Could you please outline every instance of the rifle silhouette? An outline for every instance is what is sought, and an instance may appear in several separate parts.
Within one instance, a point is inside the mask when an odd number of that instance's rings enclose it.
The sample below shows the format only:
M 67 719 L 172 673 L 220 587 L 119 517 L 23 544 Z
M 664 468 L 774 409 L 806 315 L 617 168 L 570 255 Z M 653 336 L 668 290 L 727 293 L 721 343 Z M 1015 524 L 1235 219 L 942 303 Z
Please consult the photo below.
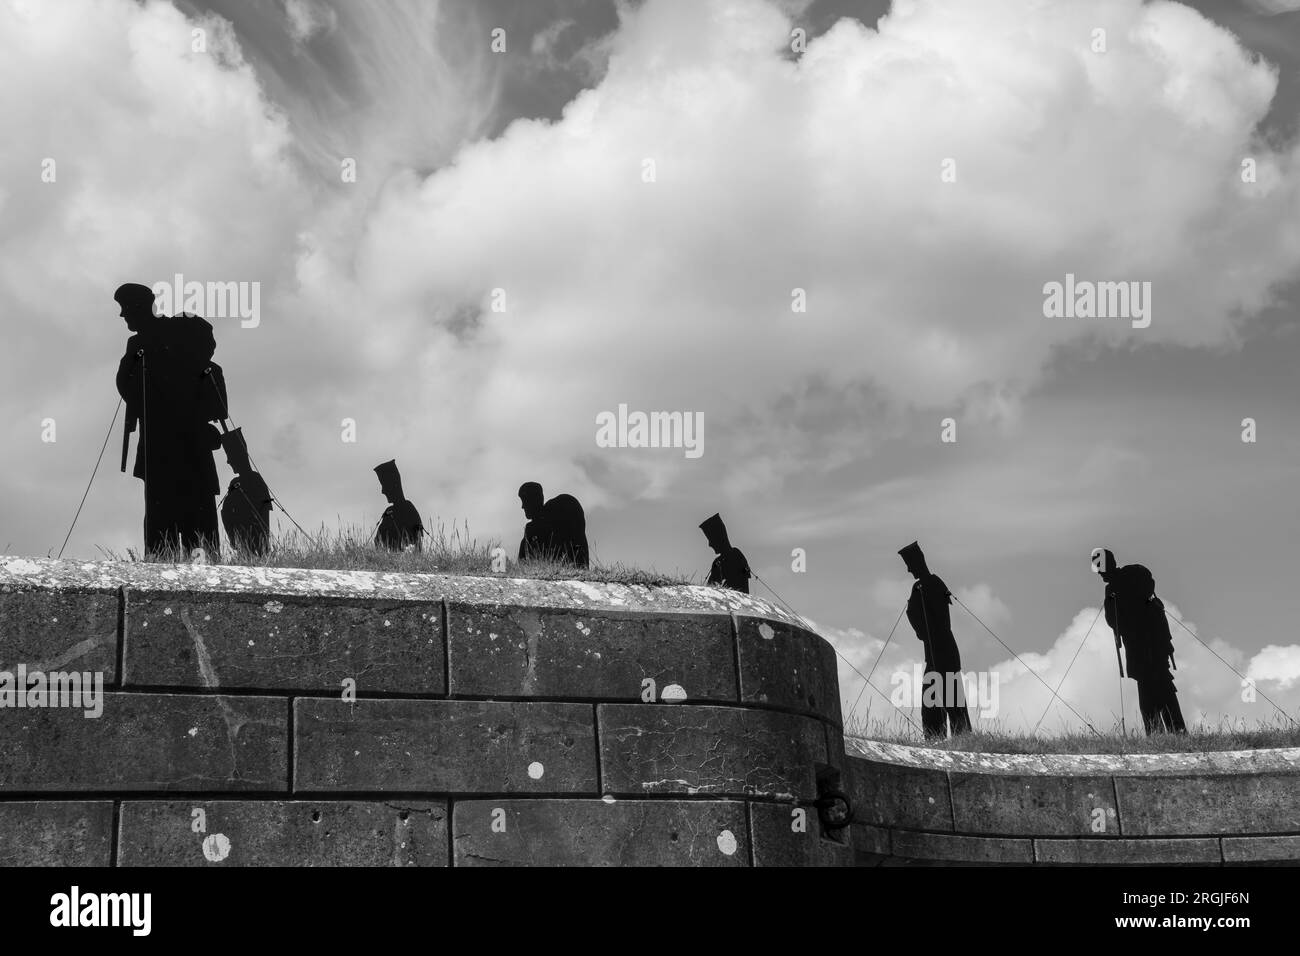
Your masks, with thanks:
M 126 473 L 129 455 L 130 435 L 135 431 L 140 420 L 139 412 L 132 403 L 128 403 L 127 413 L 124 419 L 124 429 L 122 441 L 120 472 Z M 144 356 L 144 349 L 139 349 L 135 354 L 135 360 L 138 364 Z M 143 396 L 143 382 L 141 392 Z
M 129 455 L 130 435 L 136 428 L 135 416 L 129 411 L 127 417 L 124 423 L 124 429 L 122 441 L 120 472 L 126 473 Z

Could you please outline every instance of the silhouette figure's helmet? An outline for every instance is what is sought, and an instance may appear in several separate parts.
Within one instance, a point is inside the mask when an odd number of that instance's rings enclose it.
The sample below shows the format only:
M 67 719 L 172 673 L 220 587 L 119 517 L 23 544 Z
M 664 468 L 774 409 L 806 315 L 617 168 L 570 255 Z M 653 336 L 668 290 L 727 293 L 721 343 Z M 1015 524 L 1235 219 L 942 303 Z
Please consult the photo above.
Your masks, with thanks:
M 395 459 L 380 464 L 374 467 L 374 471 L 379 479 L 381 486 L 387 487 L 392 483 L 400 482 L 400 475 L 396 464 Z
M 720 539 L 726 536 L 726 530 L 725 525 L 719 514 L 715 513 L 714 515 L 708 518 L 703 522 L 699 526 L 709 540 Z
M 152 309 L 155 298 L 155 293 L 150 287 L 135 283 L 127 283 L 118 287 L 114 294 L 114 300 L 123 306 L 146 307 Z
M 1103 549 L 1103 566 L 1100 573 L 1108 575 L 1117 570 L 1117 562 L 1113 553 L 1108 549 Z
M 903 558 L 905 564 L 910 567 L 914 565 L 919 566 L 923 565 L 925 561 L 924 555 L 918 543 L 914 541 L 898 551 L 899 555 Z

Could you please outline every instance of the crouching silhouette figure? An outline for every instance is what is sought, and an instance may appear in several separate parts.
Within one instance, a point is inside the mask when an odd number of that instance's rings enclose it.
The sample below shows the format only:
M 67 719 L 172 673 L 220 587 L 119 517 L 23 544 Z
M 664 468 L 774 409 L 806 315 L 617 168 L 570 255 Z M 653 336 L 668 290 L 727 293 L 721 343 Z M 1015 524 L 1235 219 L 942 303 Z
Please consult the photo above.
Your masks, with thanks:
M 548 560 L 571 564 L 583 568 L 589 567 L 589 549 L 585 531 L 585 515 L 579 502 L 572 495 L 562 494 L 546 501 L 542 486 L 535 482 L 527 482 L 519 488 L 518 494 L 527 522 L 519 549 L 518 560 Z
M 261 556 L 267 553 L 270 541 L 269 524 L 274 497 L 260 474 L 253 470 L 242 429 L 236 428 L 223 435 L 221 440 L 229 465 L 235 473 L 221 507 L 221 519 L 232 549 Z

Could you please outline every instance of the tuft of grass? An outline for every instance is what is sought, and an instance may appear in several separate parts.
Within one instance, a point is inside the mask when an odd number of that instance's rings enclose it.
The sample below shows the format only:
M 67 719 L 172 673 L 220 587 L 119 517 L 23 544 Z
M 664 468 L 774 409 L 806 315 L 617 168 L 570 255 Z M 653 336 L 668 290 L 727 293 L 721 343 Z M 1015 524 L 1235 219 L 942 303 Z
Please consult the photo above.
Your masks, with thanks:
M 440 521 L 434 531 L 425 535 L 422 551 L 393 552 L 374 546 L 373 532 L 356 525 L 330 530 L 323 525 L 314 535 L 294 530 L 273 537 L 270 549 L 263 556 L 232 550 L 224 541 L 217 561 L 205 556 L 206 563 L 242 566 L 461 575 L 548 580 L 566 580 L 660 587 L 693 583 L 691 577 L 680 573 L 637 568 L 620 563 L 604 564 L 596 562 L 586 569 L 551 561 L 514 561 L 512 549 L 507 549 L 505 571 L 493 572 L 493 551 L 502 545 L 495 538 L 481 541 L 471 535 L 467 524 L 447 526 Z M 103 547 L 98 548 L 107 559 L 172 564 L 193 564 L 195 558 L 178 547 L 142 557 L 131 547 L 124 556 Z
M 946 751 L 995 754 L 1134 754 L 1221 751 L 1300 747 L 1300 726 L 1277 713 L 1272 720 L 1249 723 L 1243 718 L 1221 718 L 1217 724 L 1205 722 L 1190 727 L 1185 735 L 1162 733 L 1146 736 L 1140 723 L 1127 725 L 1125 737 L 1117 717 L 1109 727 L 1094 723 L 1101 736 L 1086 729 L 1066 729 L 1056 733 L 1040 732 L 1036 735 L 1007 729 L 994 722 L 984 722 L 980 729 L 943 740 L 925 741 L 919 731 L 906 724 L 900 730 L 898 721 L 851 719 L 845 729 L 846 738 L 903 744 Z

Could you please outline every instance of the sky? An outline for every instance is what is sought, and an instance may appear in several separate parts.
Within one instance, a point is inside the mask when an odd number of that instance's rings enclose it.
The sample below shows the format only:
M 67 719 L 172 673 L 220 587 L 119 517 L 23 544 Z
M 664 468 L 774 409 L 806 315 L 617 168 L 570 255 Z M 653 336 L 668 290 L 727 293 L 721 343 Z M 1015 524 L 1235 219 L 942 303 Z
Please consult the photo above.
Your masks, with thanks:
M 343 3 L 338 0 L 0 0 L 0 313 L 2 317 L 0 551 L 31 556 L 58 553 L 117 403 L 112 379 L 126 334 L 111 296 L 118 283 L 186 280 L 258 284 L 258 317 L 211 315 L 236 420 L 271 488 L 305 527 L 373 526 L 384 506 L 372 466 L 396 457 L 409 496 L 430 519 L 514 547 L 523 525 L 515 490 L 526 479 L 583 501 L 594 558 L 704 576 L 712 557 L 697 524 L 719 511 L 758 576 L 838 647 L 846 712 L 886 729 L 905 725 L 885 698 L 922 653 L 905 620 L 885 646 L 911 584 L 896 550 L 918 539 L 936 572 L 1006 646 L 957 605 L 952 617 L 966 670 L 998 675 L 1000 702 L 984 721 L 1014 730 L 1079 727 L 1080 715 L 1050 701 L 1049 683 L 1088 721 L 1108 729 L 1122 710 L 1113 652 L 1089 555 L 1098 546 L 1152 569 L 1160 597 L 1213 651 L 1174 624 L 1181 706 L 1190 721 L 1268 723 L 1300 707 L 1298 560 L 1300 297 L 1300 3 L 1295 0 L 894 0 L 567 0 Z M 85 559 L 139 545 L 140 484 L 117 472 L 115 433 L 65 554 Z M 595 418 L 620 407 L 703 416 L 703 451 L 599 446 Z M 1150 319 L 1045 315 L 1045 286 L 1067 278 L 1150 288 Z M 1258 684 L 1254 702 L 1225 662 Z M 1123 708 L 1135 720 L 1135 684 L 1127 681 Z

